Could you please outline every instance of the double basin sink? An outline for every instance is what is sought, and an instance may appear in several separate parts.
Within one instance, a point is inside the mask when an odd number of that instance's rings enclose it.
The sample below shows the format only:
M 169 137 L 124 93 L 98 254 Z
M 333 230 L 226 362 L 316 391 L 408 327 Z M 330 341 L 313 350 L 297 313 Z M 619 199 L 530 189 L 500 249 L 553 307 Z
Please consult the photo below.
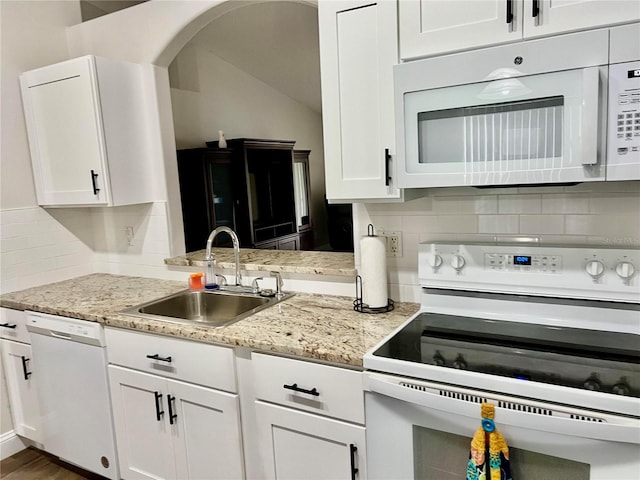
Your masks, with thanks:
M 205 326 L 215 328 L 221 328 L 229 325 L 276 304 L 291 297 L 292 293 L 283 294 L 279 296 L 263 296 L 259 294 L 216 290 L 187 290 L 127 309 L 121 313 L 144 318 L 184 324 Z

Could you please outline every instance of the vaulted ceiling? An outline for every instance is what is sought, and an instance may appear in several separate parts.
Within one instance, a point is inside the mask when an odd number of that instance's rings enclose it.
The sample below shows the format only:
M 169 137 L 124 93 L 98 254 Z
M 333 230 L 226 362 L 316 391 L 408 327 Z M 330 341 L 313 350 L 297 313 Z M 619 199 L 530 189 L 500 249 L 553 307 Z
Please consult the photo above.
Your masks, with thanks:
M 269 1 L 249 5 L 232 11 L 216 19 L 198 33 L 189 43 L 208 51 L 248 73 L 286 95 L 316 111 L 321 112 L 320 73 L 317 10 L 314 6 L 287 1 Z M 81 0 L 85 5 L 83 11 L 83 21 L 86 12 L 90 14 L 101 13 L 96 9 L 109 13 L 141 3 L 140 1 L 115 0 Z

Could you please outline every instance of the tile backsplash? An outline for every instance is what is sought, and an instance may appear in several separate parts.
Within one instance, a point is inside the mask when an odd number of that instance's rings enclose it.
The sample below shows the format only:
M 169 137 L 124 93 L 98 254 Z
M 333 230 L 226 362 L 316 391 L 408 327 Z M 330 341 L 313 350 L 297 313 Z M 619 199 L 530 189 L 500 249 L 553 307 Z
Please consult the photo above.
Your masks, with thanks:
M 90 273 L 94 271 L 92 245 L 93 237 L 91 221 L 85 209 L 46 210 L 39 207 L 0 210 L 0 288 L 2 292 L 18 290 L 45 283 L 53 282 Z
M 40 207 L 0 210 L 0 291 L 4 293 L 95 272 L 100 272 L 169 278 L 183 277 L 167 271 L 163 260 L 170 255 L 166 208 L 165 202 L 109 208 L 68 208 L 46 209 Z M 124 227 L 131 227 L 132 237 L 128 237 Z
M 589 183 L 566 187 L 553 186 L 493 189 L 459 188 L 442 188 L 425 191 L 426 196 L 405 203 L 389 204 L 359 204 L 354 207 L 354 230 L 357 236 L 365 235 L 370 222 L 378 229 L 402 231 L 402 257 L 388 259 L 391 292 L 399 299 L 418 301 L 417 274 L 417 247 L 420 242 L 435 241 L 458 241 L 462 242 L 508 240 L 514 237 L 526 237 L 544 244 L 600 245 L 639 248 L 640 244 L 640 181 Z M 359 248 L 356 240 L 356 261 L 359 266 Z
M 354 204 L 354 231 L 357 237 L 366 234 L 368 224 L 372 223 L 378 228 L 402 232 L 402 257 L 388 259 L 391 298 L 404 301 L 418 301 L 419 289 L 417 279 L 417 246 L 422 241 L 494 241 L 497 236 L 504 240 L 520 236 L 536 238 L 543 244 L 556 243 L 640 247 L 640 181 L 584 184 L 568 187 L 539 187 L 498 189 L 444 188 L 425 191 L 425 196 L 405 203 L 385 204 Z M 7 292 L 98 271 L 111 273 L 181 279 L 185 273 L 165 268 L 163 260 L 171 255 L 165 202 L 110 208 L 74 208 L 44 209 L 39 207 L 0 210 L 0 291 Z M 359 243 L 355 241 L 356 266 L 359 266 Z M 130 240 L 124 227 L 131 227 L 133 235 Z

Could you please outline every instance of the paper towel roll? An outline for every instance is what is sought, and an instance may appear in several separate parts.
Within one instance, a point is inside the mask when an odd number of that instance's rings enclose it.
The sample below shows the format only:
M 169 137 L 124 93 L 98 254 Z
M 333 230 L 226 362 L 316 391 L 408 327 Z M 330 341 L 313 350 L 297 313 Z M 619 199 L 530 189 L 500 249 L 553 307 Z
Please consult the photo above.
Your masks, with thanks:
M 384 237 L 372 236 L 365 236 L 360 241 L 360 251 L 361 261 L 360 274 L 362 281 L 362 303 L 372 308 L 386 307 L 388 302 L 387 266 L 386 257 L 386 243 Z

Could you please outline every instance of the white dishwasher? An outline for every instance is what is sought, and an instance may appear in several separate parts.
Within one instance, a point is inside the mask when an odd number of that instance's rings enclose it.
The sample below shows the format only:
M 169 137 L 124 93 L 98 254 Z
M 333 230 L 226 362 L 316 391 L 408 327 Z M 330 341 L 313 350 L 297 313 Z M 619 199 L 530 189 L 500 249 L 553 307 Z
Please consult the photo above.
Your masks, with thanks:
M 42 443 L 46 451 L 82 468 L 112 479 L 119 479 L 118 465 L 108 383 L 106 345 L 102 326 L 97 323 L 27 311 L 27 327 L 31 335 L 33 370 L 37 374 L 42 420 Z

